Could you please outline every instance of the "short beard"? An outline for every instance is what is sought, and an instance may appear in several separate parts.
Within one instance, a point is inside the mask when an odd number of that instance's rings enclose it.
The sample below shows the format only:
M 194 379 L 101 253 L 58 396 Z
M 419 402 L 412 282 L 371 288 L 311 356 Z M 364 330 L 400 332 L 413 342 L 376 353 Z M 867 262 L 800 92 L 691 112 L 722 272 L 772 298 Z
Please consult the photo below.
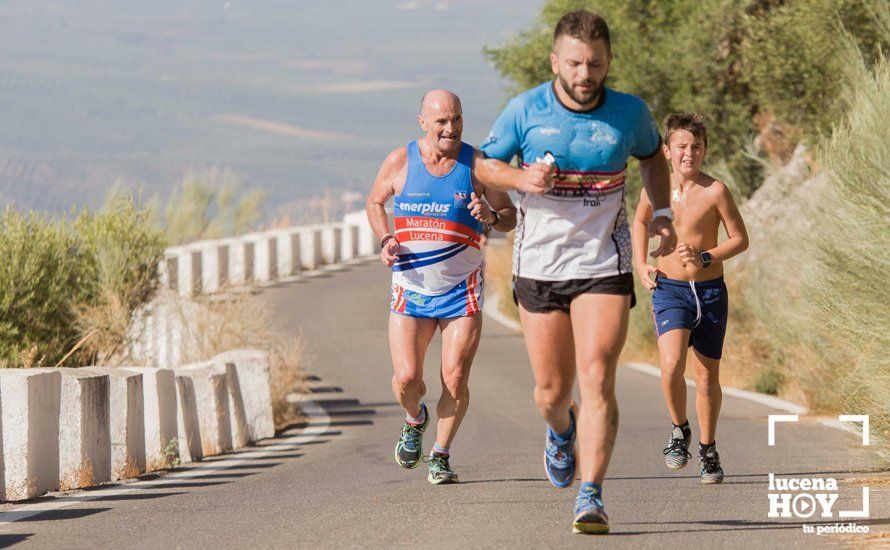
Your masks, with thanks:
M 563 89 L 572 100 L 581 105 L 587 105 L 597 100 L 602 92 L 603 88 L 603 83 L 592 82 L 595 86 L 588 95 L 590 97 L 581 97 L 576 94 L 571 86 L 562 76 L 558 75 L 558 80 Z

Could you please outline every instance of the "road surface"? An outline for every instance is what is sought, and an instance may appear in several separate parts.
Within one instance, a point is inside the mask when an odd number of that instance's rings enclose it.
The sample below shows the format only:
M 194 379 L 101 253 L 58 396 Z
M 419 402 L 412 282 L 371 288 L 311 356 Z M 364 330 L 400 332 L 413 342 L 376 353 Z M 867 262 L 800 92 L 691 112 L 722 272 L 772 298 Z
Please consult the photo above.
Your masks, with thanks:
M 544 426 L 532 401 L 532 376 L 522 339 L 488 318 L 472 374 L 470 411 L 452 448 L 452 463 L 463 484 L 433 487 L 426 482 L 426 466 L 407 471 L 394 464 L 393 451 L 404 413 L 395 402 L 390 387 L 391 369 L 386 334 L 388 271 L 378 264 L 366 264 L 266 290 L 279 329 L 288 334 L 300 331 L 307 342 L 308 370 L 314 377 L 308 421 L 248 452 L 215 458 L 168 476 L 123 486 L 120 490 L 84 491 L 60 498 L 46 497 L 30 505 L 5 506 L 0 515 L 0 544 L 26 548 L 535 548 L 589 547 L 593 543 L 619 548 L 677 548 L 807 547 L 833 545 L 844 540 L 801 532 L 813 520 L 768 518 L 768 473 L 786 477 L 859 478 L 869 475 L 870 459 L 845 433 L 813 422 L 778 425 L 777 446 L 767 446 L 767 414 L 783 413 L 744 399 L 725 397 L 717 441 L 727 476 L 723 485 L 700 485 L 696 460 L 679 473 L 666 469 L 661 456 L 669 425 L 657 378 L 623 367 L 619 368 L 618 393 L 622 423 L 604 492 L 613 534 L 594 538 L 571 534 L 571 510 L 576 488 L 557 490 L 545 480 L 542 463 Z M 871 488 L 871 519 L 858 521 L 874 531 L 890 529 L 890 490 Z M 431 412 L 438 392 L 438 337 L 430 348 L 426 378 Z M 836 511 L 861 509 L 861 487 L 841 481 Z M 435 438 L 429 430 L 424 443 L 427 450 Z M 690 418 L 695 429 L 694 410 L 690 402 Z

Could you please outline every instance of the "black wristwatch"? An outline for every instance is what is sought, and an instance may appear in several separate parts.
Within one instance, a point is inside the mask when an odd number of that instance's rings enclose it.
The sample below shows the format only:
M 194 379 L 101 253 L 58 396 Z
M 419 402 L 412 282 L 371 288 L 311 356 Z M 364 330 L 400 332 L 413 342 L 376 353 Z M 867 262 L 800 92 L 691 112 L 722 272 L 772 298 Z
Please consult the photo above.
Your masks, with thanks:
M 704 250 L 699 253 L 703 268 L 707 268 L 711 265 L 712 261 L 712 255 L 708 251 Z

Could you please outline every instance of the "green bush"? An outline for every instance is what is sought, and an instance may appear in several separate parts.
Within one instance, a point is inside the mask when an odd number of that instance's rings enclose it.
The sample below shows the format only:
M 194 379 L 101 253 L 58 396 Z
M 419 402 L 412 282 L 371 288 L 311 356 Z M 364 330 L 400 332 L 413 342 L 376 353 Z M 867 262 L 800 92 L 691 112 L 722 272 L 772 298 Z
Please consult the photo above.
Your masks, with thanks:
M 130 196 L 114 193 L 103 211 L 95 214 L 84 211 L 75 217 L 53 220 L 41 214 L 20 212 L 10 206 L 4 210 L 0 222 L 0 291 L 0 366 L 52 366 L 61 360 L 86 336 L 100 340 L 105 326 L 91 323 L 90 317 L 113 304 L 117 325 L 128 327 L 130 314 L 153 297 L 157 287 L 157 266 L 165 246 L 160 230 L 151 226 L 149 210 L 138 206 Z M 65 366 L 76 366 L 92 362 L 97 351 L 95 346 L 86 345 L 66 359 Z M 126 328 L 119 331 L 118 340 L 126 334 Z
M 69 304 L 72 298 L 82 300 L 87 294 L 82 285 L 83 269 L 75 236 L 66 222 L 50 220 L 44 216 L 19 212 L 10 206 L 4 210 L 0 219 L 0 283 L 0 362 L 5 366 L 40 366 L 47 362 L 57 361 L 77 339 L 77 333 L 72 328 L 74 317 Z

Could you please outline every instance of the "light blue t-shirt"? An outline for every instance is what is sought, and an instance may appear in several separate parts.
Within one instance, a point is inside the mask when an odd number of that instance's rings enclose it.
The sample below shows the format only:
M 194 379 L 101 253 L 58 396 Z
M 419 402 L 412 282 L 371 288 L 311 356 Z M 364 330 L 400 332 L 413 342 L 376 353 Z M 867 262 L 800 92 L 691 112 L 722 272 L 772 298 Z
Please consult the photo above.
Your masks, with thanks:
M 531 279 L 557 281 L 611 276 L 631 271 L 630 237 L 624 198 L 624 188 L 627 161 L 630 156 L 645 159 L 659 152 L 661 140 L 657 126 L 647 106 L 639 97 L 606 88 L 599 104 L 587 112 L 574 111 L 561 103 L 554 90 L 555 81 L 540 85 L 512 99 L 494 124 L 490 134 L 480 148 L 485 155 L 508 162 L 516 155 L 523 166 L 551 158 L 557 169 L 554 189 L 544 196 L 520 194 L 520 204 L 514 251 L 514 274 Z

